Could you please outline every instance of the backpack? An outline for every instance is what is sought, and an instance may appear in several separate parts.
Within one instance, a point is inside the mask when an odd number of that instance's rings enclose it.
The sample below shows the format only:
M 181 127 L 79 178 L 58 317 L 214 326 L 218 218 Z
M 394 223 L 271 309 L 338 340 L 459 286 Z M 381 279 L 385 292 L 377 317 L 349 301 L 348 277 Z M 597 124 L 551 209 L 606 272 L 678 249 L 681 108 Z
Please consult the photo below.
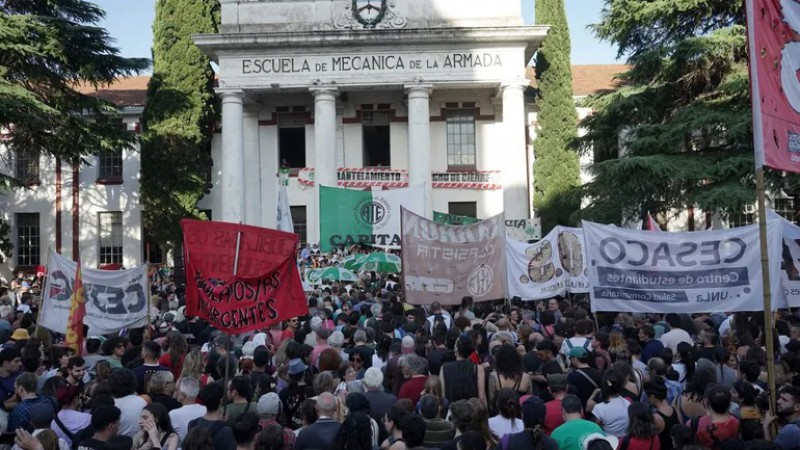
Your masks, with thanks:
M 591 340 L 587 338 L 583 338 L 585 339 L 584 343 L 582 347 L 589 352 L 589 345 L 591 344 Z M 574 347 L 570 339 L 566 339 L 565 342 L 567 344 L 568 350 L 572 350 Z

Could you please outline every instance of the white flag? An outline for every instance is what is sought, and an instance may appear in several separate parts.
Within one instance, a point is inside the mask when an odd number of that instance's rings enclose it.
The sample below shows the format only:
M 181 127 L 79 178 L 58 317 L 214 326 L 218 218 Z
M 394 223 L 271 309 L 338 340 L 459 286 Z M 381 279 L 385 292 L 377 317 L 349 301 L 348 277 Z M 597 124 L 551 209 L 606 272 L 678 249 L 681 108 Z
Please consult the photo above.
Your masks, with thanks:
M 287 170 L 281 170 L 279 177 L 280 184 L 279 188 L 277 208 L 277 223 L 276 230 L 294 233 L 293 223 L 288 198 L 287 188 L 289 171 Z

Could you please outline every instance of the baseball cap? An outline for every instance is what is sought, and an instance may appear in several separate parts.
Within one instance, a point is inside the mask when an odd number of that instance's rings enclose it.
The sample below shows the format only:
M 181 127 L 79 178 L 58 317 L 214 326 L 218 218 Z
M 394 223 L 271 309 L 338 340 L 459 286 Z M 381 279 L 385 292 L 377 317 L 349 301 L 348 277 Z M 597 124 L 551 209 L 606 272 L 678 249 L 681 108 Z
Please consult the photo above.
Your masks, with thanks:
M 618 448 L 619 440 L 618 438 L 612 435 L 607 435 L 603 433 L 593 433 L 586 435 L 581 438 L 581 449 L 586 450 L 591 442 L 597 440 L 604 440 L 609 443 L 612 449 Z
M 271 392 L 260 397 L 257 404 L 257 409 L 259 414 L 279 415 L 280 409 L 280 400 L 278 394 Z
M 582 358 L 588 357 L 588 352 L 585 348 L 581 346 L 577 346 L 570 349 L 569 353 L 569 357 Z
M 539 397 L 531 396 L 525 400 L 525 401 L 522 405 L 522 415 L 523 421 L 527 426 L 541 424 L 543 423 L 546 415 L 546 407 L 544 402 Z

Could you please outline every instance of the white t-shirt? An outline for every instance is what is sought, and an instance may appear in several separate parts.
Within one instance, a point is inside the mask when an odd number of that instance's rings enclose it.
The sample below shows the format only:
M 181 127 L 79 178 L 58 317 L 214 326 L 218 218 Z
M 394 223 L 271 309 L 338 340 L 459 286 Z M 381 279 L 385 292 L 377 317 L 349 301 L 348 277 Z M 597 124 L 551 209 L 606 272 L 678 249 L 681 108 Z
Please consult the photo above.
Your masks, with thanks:
M 140 416 L 143 409 L 146 405 L 146 400 L 136 395 L 132 394 L 121 398 L 115 399 L 115 406 L 121 410 L 120 424 L 118 434 L 126 436 L 132 437 L 140 430 L 139 423 Z
M 584 337 L 572 337 L 563 341 L 560 351 L 561 354 L 567 356 L 572 348 L 579 347 L 585 348 L 588 353 L 592 351 L 591 339 Z M 572 344 L 571 348 L 568 342 Z
M 188 431 L 188 424 L 190 421 L 203 416 L 207 413 L 207 409 L 205 406 L 197 404 L 191 404 L 189 405 L 185 405 L 169 412 L 169 416 L 173 427 L 178 435 L 179 435 L 180 443 L 182 443 Z
M 518 432 L 523 431 L 524 427 L 521 419 L 514 419 L 513 425 L 511 419 L 507 419 L 500 415 L 498 415 L 489 419 L 489 427 L 495 435 L 501 438 L 505 435 Z
M 677 348 L 680 342 L 684 342 L 688 343 L 693 346 L 693 342 L 690 335 L 684 330 L 679 328 L 675 328 L 666 333 L 661 336 L 660 340 L 664 346 L 669 348 L 673 351 L 673 355 L 677 355 Z
M 597 404 L 591 412 L 597 419 L 604 431 L 608 434 L 618 437 L 624 437 L 627 433 L 629 424 L 628 411 L 628 407 L 631 403 L 627 399 L 618 396 L 611 399 L 607 402 L 602 402 Z

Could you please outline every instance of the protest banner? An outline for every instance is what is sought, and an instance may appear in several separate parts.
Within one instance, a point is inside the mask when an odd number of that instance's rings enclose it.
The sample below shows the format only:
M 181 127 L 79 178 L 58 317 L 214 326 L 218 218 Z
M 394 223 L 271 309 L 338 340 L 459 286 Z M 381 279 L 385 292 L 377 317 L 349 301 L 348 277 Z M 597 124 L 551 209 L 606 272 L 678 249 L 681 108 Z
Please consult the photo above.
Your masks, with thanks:
M 84 323 L 89 326 L 89 335 L 102 335 L 115 333 L 123 329 L 145 326 L 147 322 L 147 292 L 148 286 L 147 265 L 125 270 L 111 271 L 81 267 L 81 282 L 76 284 L 77 263 L 52 251 L 49 256 L 46 280 L 43 292 L 38 324 L 54 332 L 65 334 L 69 320 L 74 290 L 82 286 L 85 303 Z
M 775 221 L 780 224 L 781 232 L 781 254 L 780 275 L 781 287 L 780 291 L 773 291 L 775 295 L 778 308 L 789 307 L 800 307 L 800 227 L 785 219 L 770 208 L 767 212 L 768 221 Z
M 714 231 L 669 233 L 657 233 L 620 228 L 583 221 L 583 225 L 589 270 L 591 304 L 593 311 L 610 311 L 656 313 L 698 313 L 714 311 L 763 311 L 759 231 L 757 225 Z M 771 220 L 768 224 L 771 287 L 774 291 L 779 286 L 780 224 Z
M 400 231 L 400 214 L 401 206 L 422 215 L 424 208 L 424 187 L 420 186 L 391 190 L 357 190 L 320 186 L 320 248 L 322 252 L 330 252 L 334 247 L 360 244 L 390 248 L 399 248 L 401 243 Z
M 414 304 L 431 304 L 436 301 L 443 305 L 459 305 L 463 296 L 470 296 L 477 302 L 504 298 L 505 248 L 505 231 L 503 215 L 498 215 L 475 224 L 462 226 L 439 224 L 402 208 L 403 251 L 402 255 L 403 277 L 407 302 Z
M 445 213 L 434 211 L 433 214 L 433 220 L 438 223 L 450 225 L 467 225 L 476 223 L 480 221 L 479 219 L 472 217 Z
M 523 300 L 537 300 L 566 295 L 568 293 L 584 293 L 589 292 L 588 270 L 586 270 L 583 240 L 583 229 L 558 226 L 537 243 L 530 244 L 516 240 L 510 237 L 506 237 L 506 258 L 508 293 L 510 297 L 518 296 Z
M 536 218 L 522 219 L 506 219 L 505 222 L 507 236 L 518 241 L 527 242 L 533 241 L 541 239 L 541 219 L 537 217 Z
M 260 329 L 281 321 L 307 313 L 308 309 L 299 272 L 296 263 L 299 238 L 296 234 L 245 225 L 183 219 L 181 225 L 184 235 L 184 253 L 187 283 L 186 296 L 186 315 L 203 317 L 215 328 L 234 334 Z

